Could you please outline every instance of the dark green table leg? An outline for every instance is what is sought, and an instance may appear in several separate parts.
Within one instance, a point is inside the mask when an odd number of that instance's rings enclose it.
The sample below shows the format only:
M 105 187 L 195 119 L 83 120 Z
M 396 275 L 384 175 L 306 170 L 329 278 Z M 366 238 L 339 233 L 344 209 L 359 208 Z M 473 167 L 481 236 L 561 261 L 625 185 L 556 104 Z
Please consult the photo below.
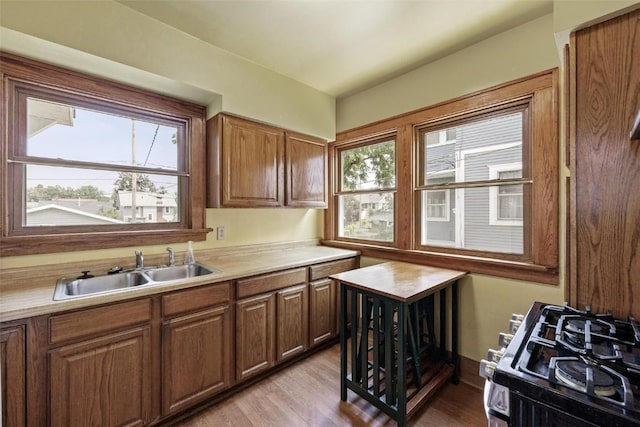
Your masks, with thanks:
M 452 314 L 451 326 L 452 330 L 451 333 L 452 341 L 451 345 L 452 351 L 451 358 L 454 365 L 453 380 L 454 384 L 458 384 L 459 380 L 459 368 L 458 345 L 458 297 L 458 283 L 457 281 L 452 284 L 451 289 L 451 294 L 452 302 L 451 300 Z
M 347 386 L 346 382 L 347 374 L 347 319 L 346 315 L 347 311 L 347 287 L 341 283 L 337 283 L 340 289 L 340 338 L 341 364 L 340 368 L 341 372 L 340 391 L 341 389 L 341 400 L 346 402 L 347 396 Z

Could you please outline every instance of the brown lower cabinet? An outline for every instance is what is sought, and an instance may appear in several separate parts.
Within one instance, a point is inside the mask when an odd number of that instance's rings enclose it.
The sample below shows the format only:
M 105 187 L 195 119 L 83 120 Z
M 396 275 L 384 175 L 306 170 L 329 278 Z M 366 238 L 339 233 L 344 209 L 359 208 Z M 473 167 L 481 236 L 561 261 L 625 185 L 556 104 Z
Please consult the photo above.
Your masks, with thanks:
M 241 381 L 267 370 L 277 363 L 303 353 L 308 347 L 308 311 L 307 268 L 298 268 L 290 270 L 247 278 L 238 281 L 237 286 L 238 299 L 236 306 L 236 379 Z
M 50 376 L 51 426 L 131 426 L 147 424 L 151 419 L 152 388 L 151 339 L 149 326 L 143 326 L 62 347 L 50 352 Z
M 23 326 L 0 330 L 0 409 L 0 426 L 11 427 L 21 427 L 25 425 L 26 408 L 25 387 L 25 336 Z
M 312 319 L 310 326 L 310 345 L 313 346 L 328 340 L 336 336 L 336 330 L 337 320 L 336 312 L 340 309 L 336 304 L 336 283 L 332 280 L 327 278 L 319 280 L 310 283 L 310 319 Z
M 51 316 L 49 320 L 49 342 L 53 344 L 48 353 L 49 366 L 50 426 L 139 426 L 147 424 L 154 418 L 152 405 L 154 373 L 152 359 L 152 313 L 153 301 L 147 298 L 102 307 Z
M 279 362 L 300 354 L 307 350 L 308 332 L 308 298 L 307 283 L 301 285 L 287 288 L 277 292 L 277 308 L 276 312 L 277 322 L 276 359 Z
M 2 410 L 2 426 L 135 426 L 152 425 L 197 405 L 260 373 L 264 373 L 281 362 L 303 354 L 309 347 L 336 336 L 337 302 L 335 284 L 322 276 L 358 267 L 358 257 L 282 271 L 228 282 L 216 283 L 115 303 L 38 317 L 0 325 L 0 362 Z M 27 377 L 27 360 L 33 374 Z
M 163 415 L 172 415 L 224 390 L 233 384 L 232 358 L 233 354 L 231 292 L 231 283 L 224 283 L 176 292 L 163 296 L 163 320 L 162 343 Z
M 275 294 L 268 294 L 256 297 L 240 300 L 236 304 L 236 378 L 238 382 L 271 368 L 274 364 L 275 307 Z

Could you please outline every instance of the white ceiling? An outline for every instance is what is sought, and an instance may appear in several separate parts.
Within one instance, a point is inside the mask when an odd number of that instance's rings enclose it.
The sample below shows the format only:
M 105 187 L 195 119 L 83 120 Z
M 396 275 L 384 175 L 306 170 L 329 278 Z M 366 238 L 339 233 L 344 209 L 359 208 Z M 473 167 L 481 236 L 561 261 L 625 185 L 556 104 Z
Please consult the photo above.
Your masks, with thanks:
M 551 12 L 553 8 L 552 0 L 234 0 L 118 0 L 123 4 L 211 44 L 336 97 L 344 96 L 372 86 L 464 48 L 479 41 Z

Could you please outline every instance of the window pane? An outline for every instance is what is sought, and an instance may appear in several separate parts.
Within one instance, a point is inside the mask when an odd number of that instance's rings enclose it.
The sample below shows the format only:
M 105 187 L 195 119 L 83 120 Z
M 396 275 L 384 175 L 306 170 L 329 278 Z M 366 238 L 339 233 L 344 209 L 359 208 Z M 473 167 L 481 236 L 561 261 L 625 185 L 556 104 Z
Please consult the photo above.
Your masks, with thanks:
M 392 242 L 394 238 L 394 194 L 389 192 L 375 193 L 342 195 L 338 197 L 339 207 L 339 225 L 338 235 L 341 237 L 388 242 Z
M 125 117 L 28 97 L 27 103 L 28 115 L 27 119 L 28 137 L 26 155 L 46 158 L 120 165 L 137 166 L 170 170 L 174 171 L 178 169 L 178 128 L 167 124 Z
M 500 209 L 492 209 L 492 202 L 499 193 L 497 186 L 446 190 L 450 192 L 450 207 L 451 215 L 447 221 L 435 221 L 429 217 L 429 211 L 423 202 L 422 217 L 421 221 L 422 227 L 421 245 L 448 247 L 470 250 L 516 254 L 522 254 L 524 230 L 522 218 L 522 184 L 507 187 L 519 187 L 519 194 L 507 193 L 499 198 L 505 198 L 500 203 Z M 423 190 L 423 201 L 427 200 L 427 190 Z M 500 218 L 501 215 L 511 215 L 507 218 Z M 499 219 L 506 219 L 503 223 Z
M 424 185 L 434 184 L 446 182 L 468 182 L 492 179 L 489 175 L 489 168 L 496 164 L 522 163 L 522 152 L 523 116 L 521 112 L 501 116 L 488 118 L 445 129 L 446 137 L 438 140 L 443 141 L 455 140 L 456 143 L 431 145 L 432 135 L 439 135 L 442 130 L 425 133 L 423 146 L 425 158 L 424 172 L 425 180 Z
M 500 186 L 498 190 L 497 200 L 498 208 L 498 220 L 523 220 L 523 190 L 522 185 L 508 185 L 506 186 Z
M 426 206 L 425 204 L 427 219 L 429 221 L 448 221 L 450 217 L 449 212 L 450 211 L 449 196 L 450 190 L 430 190 L 425 192 L 426 198 Z
M 395 141 L 392 140 L 341 151 L 342 179 L 342 190 L 361 190 L 391 188 L 395 187 Z
M 25 169 L 26 181 L 26 199 L 24 226 L 99 225 L 119 224 L 132 222 L 152 223 L 180 222 L 180 216 L 178 200 L 178 176 L 135 174 L 124 172 L 31 165 L 27 165 Z M 137 215 L 132 215 L 134 204 Z M 136 192 L 132 191 L 135 182 Z

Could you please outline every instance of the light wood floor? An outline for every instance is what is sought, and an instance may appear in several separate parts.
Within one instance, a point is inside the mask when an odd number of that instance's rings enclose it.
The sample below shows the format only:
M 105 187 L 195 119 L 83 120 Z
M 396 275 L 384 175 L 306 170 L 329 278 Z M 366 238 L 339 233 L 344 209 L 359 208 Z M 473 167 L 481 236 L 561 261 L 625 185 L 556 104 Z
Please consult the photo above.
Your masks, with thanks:
M 267 426 L 281 427 L 332 426 L 394 426 L 395 422 L 383 413 L 350 391 L 347 402 L 340 402 L 339 363 L 339 345 L 335 345 L 287 368 L 238 393 L 216 405 L 178 423 L 182 427 L 232 426 L 236 427 Z M 412 426 L 449 427 L 486 426 L 487 422 L 484 414 L 481 391 L 462 383 L 456 385 L 449 383 L 408 422 Z

